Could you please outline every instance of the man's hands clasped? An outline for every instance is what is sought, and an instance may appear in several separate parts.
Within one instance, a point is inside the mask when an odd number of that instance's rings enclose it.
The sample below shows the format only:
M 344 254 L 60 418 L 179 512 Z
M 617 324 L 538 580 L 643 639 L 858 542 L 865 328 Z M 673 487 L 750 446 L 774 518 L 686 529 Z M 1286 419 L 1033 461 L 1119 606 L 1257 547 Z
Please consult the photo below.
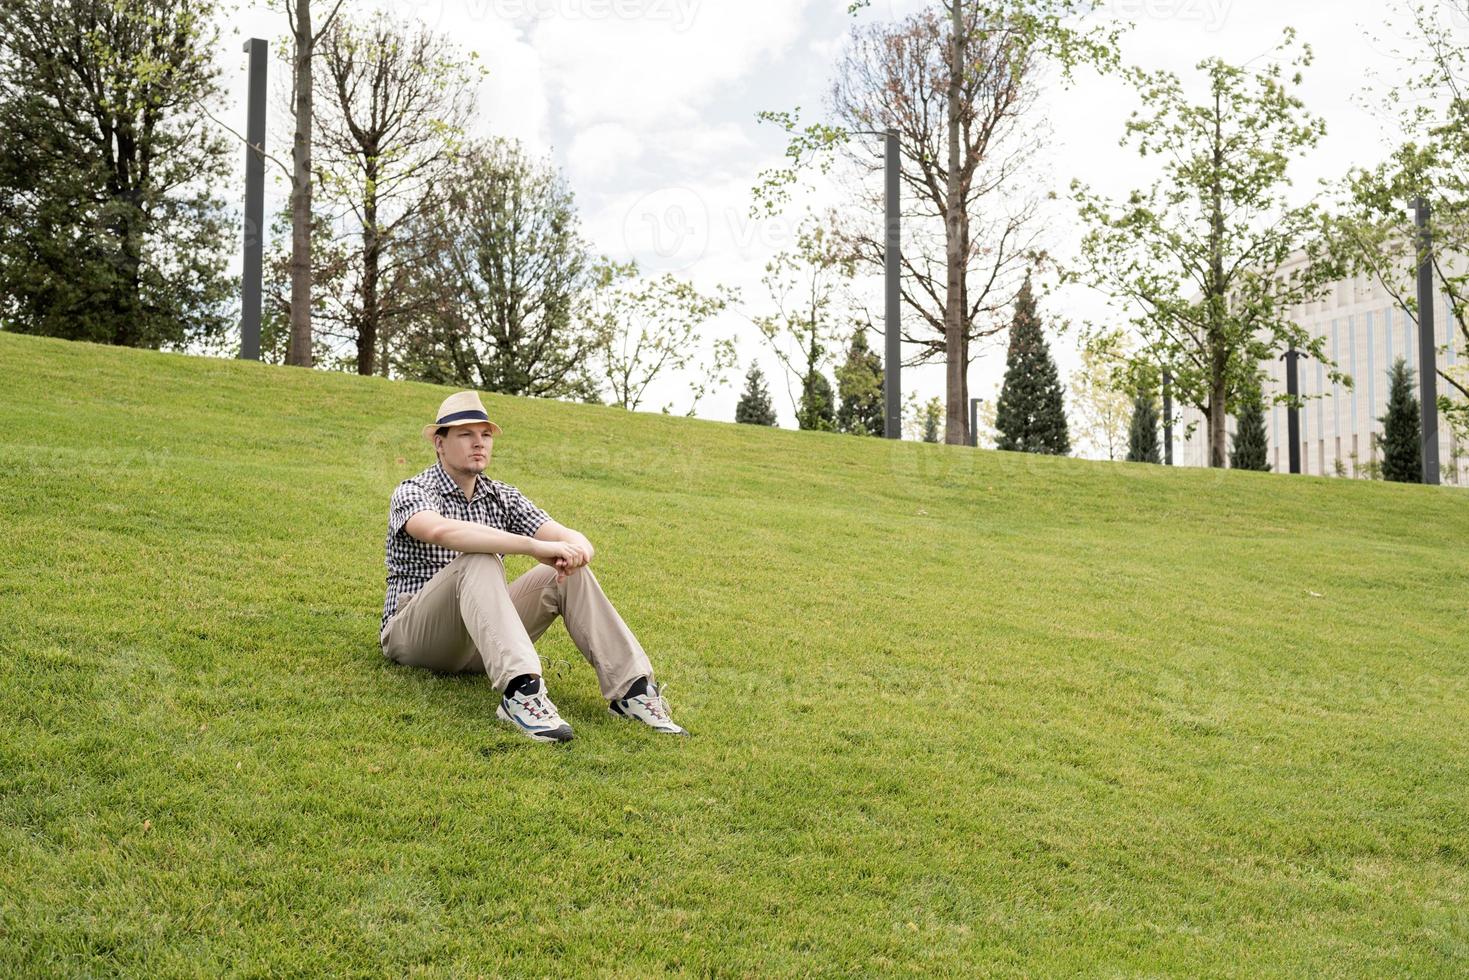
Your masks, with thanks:
M 556 581 L 559 583 L 583 566 L 589 564 L 594 553 L 591 543 L 581 535 L 575 541 L 541 541 L 536 557 L 539 562 L 554 567 L 557 571 Z

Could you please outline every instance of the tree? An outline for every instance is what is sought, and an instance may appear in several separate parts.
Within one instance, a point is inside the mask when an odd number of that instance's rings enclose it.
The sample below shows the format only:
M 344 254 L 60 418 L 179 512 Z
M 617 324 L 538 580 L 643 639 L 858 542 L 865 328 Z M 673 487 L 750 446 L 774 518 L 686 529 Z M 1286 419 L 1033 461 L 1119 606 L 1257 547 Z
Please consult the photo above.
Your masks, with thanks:
M 1158 433 L 1158 413 L 1151 395 L 1140 393 L 1134 398 L 1132 418 L 1129 429 L 1129 444 L 1127 461 L 1136 462 L 1161 463 Z
M 1061 455 L 1071 452 L 1062 391 L 1056 366 L 1051 357 L 1038 314 L 1030 279 L 1027 275 L 1018 297 L 1010 331 L 1006 373 L 996 409 L 997 448 L 1002 450 Z
M 212 53 L 218 47 L 217 8 L 212 2 L 35 0 L 0 4 L 0 222 L 0 322 L 17 331 L 126 346 L 179 348 L 196 339 L 218 337 L 227 329 L 234 284 L 226 270 L 235 227 L 212 190 L 229 176 L 231 143 L 206 125 L 204 104 L 220 98 L 220 74 Z
M 364 375 L 388 372 L 387 348 L 392 327 L 406 313 L 399 304 L 410 294 L 407 290 L 382 289 L 384 275 L 391 283 L 403 258 L 402 239 L 413 219 L 432 203 L 430 191 L 448 175 L 454 149 L 472 114 L 475 73 L 447 37 L 399 22 L 381 10 L 362 23 L 339 17 L 320 39 L 313 69 L 327 96 L 318 105 L 316 128 L 319 149 L 315 164 L 326 198 L 351 213 L 356 227 L 346 237 L 355 241 L 350 260 L 354 288 L 337 297 L 326 321 L 355 348 L 355 371 Z
M 881 357 L 869 348 L 864 327 L 854 329 L 845 362 L 836 369 L 837 387 L 840 402 L 836 417 L 836 428 L 841 432 L 859 435 L 879 436 L 885 433 L 883 367 Z
M 1208 96 L 1191 103 L 1177 77 L 1165 71 L 1150 75 L 1141 95 L 1148 115 L 1133 114 L 1126 133 L 1137 138 L 1140 155 L 1162 155 L 1163 178 L 1146 191 L 1135 191 L 1119 206 L 1071 182 L 1087 230 L 1082 241 L 1079 277 L 1128 303 L 1145 344 L 1141 359 L 1171 367 L 1175 397 L 1197 408 L 1207 419 L 1210 466 L 1226 465 L 1226 419 L 1233 401 L 1256 375 L 1259 364 L 1292 346 L 1329 366 L 1331 380 L 1351 385 L 1324 353 L 1325 337 L 1314 337 L 1290 319 L 1291 308 L 1318 298 L 1339 270 L 1315 236 L 1323 222 L 1316 202 L 1291 207 L 1287 202 L 1289 160 L 1317 146 L 1325 127 L 1290 90 L 1301 85 L 1300 67 L 1311 63 L 1311 49 L 1304 45 L 1289 81 L 1283 80 L 1280 61 L 1253 72 L 1212 57 L 1197 63 L 1208 82 Z M 1278 50 L 1283 57 L 1295 40 L 1289 28 Z
M 1124 368 L 1125 348 L 1116 348 L 1123 340 L 1118 330 L 1101 335 L 1102 345 L 1087 343 L 1081 349 L 1081 369 L 1072 375 L 1070 389 L 1071 401 L 1079 417 L 1081 435 L 1095 452 L 1105 452 L 1107 460 L 1114 460 L 1125 454 L 1133 399 L 1126 391 L 1127 374 Z M 1114 349 L 1120 351 L 1117 357 L 1108 352 Z
M 752 362 L 746 376 L 746 387 L 736 407 L 735 420 L 738 423 L 769 426 L 775 426 L 777 421 L 763 373 L 757 363 Z
M 930 443 L 938 443 L 940 439 L 940 431 L 945 417 L 943 402 L 936 396 L 925 403 L 920 410 L 919 423 L 921 427 L 921 440 Z
M 1419 403 L 1414 394 L 1416 372 L 1399 356 L 1389 370 L 1389 395 L 1386 414 L 1379 419 L 1383 426 L 1382 443 L 1382 476 L 1386 481 L 1422 483 L 1421 420 Z
M 1351 274 L 1364 274 L 1376 280 L 1412 319 L 1417 334 L 1418 312 L 1416 273 L 1420 258 L 1408 206 L 1414 197 L 1424 196 L 1431 210 L 1429 228 L 1435 248 L 1433 271 L 1448 298 L 1447 311 L 1440 311 L 1435 321 L 1449 320 L 1445 345 L 1460 352 L 1453 365 L 1435 370 L 1447 387 L 1439 398 L 1440 413 L 1461 439 L 1469 438 L 1469 267 L 1443 262 L 1440 256 L 1461 256 L 1469 252 L 1469 86 L 1469 48 L 1463 41 L 1462 26 L 1469 14 L 1469 1 L 1453 0 L 1429 4 L 1416 2 L 1394 6 L 1407 25 L 1392 25 L 1393 43 L 1403 38 L 1403 49 L 1392 51 L 1396 66 L 1392 87 L 1367 101 L 1380 109 L 1384 128 L 1395 127 L 1397 144 L 1385 162 L 1373 168 L 1351 168 L 1341 183 L 1341 211 L 1333 217 L 1331 239 Z
M 813 370 L 803 381 L 802 396 L 797 416 L 798 428 L 805 430 L 836 431 L 835 399 L 832 385 L 825 375 L 818 370 Z
M 469 144 L 460 152 L 433 205 L 416 218 L 404 238 L 408 252 L 403 261 L 413 274 L 409 287 L 423 295 L 419 313 L 406 325 L 400 364 L 405 377 L 528 396 L 582 398 L 596 386 L 586 373 L 601 339 L 596 327 L 579 314 L 598 283 L 569 187 L 550 162 L 529 157 L 519 143 L 498 138 Z
M 287 364 L 308 367 L 313 365 L 312 310 L 312 232 L 315 225 L 312 208 L 314 93 L 313 59 L 317 43 L 330 29 L 342 5 L 342 0 L 335 0 L 318 31 L 313 32 L 311 0 L 279 0 L 287 16 L 293 43 L 291 58 L 291 107 L 294 124 L 292 151 L 290 208 L 292 219 L 290 274 L 291 285 L 290 314 L 291 326 L 287 357 Z
M 1241 399 L 1230 459 L 1230 466 L 1235 469 L 1259 471 L 1269 471 L 1267 438 L 1262 394 L 1258 384 L 1247 389 Z
M 1035 183 L 1022 177 L 1045 142 L 1035 103 L 1044 66 L 1059 65 L 1068 82 L 1075 66 L 1089 63 L 1105 70 L 1117 65 L 1117 30 L 1079 30 L 1072 25 L 1095 5 L 1088 0 L 950 0 L 927 7 L 898 22 L 853 29 L 830 91 L 829 106 L 836 125 L 818 123 L 799 129 L 799 112 L 761 112 L 760 119 L 777 123 L 790 135 L 789 166 L 763 173 L 756 189 L 757 205 L 776 210 L 802 167 L 819 160 L 826 171 L 830 150 L 839 149 L 858 171 L 870 176 L 881 172 L 882 145 L 862 134 L 894 128 L 899 134 L 905 195 L 902 299 L 924 331 L 902 337 L 921 349 L 906 365 L 945 361 L 947 406 L 945 440 L 954 445 L 967 443 L 968 369 L 974 340 L 1001 332 L 1025 267 L 1037 257 L 1036 199 L 1025 191 Z M 881 183 L 867 180 L 855 195 L 863 215 L 843 231 L 863 263 L 881 270 L 885 245 L 880 229 L 864 216 L 880 212 Z
M 762 279 L 776 313 L 755 317 L 754 322 L 784 370 L 788 395 L 800 428 L 835 428 L 835 416 L 831 386 L 822 373 L 831 351 L 843 335 L 842 322 L 851 318 L 849 285 L 853 272 L 853 259 L 825 222 L 810 215 L 799 225 L 795 249 L 781 251 L 767 265 Z
M 669 274 L 650 280 L 637 278 L 635 264 L 605 266 L 613 271 L 611 278 L 604 275 L 600 283 L 608 293 L 597 325 L 597 361 L 601 378 L 611 387 L 613 405 L 636 411 L 653 381 L 662 373 L 681 371 L 698 362 L 704 326 L 738 298 L 737 292 L 721 285 L 709 294 L 702 293 L 691 283 Z M 699 400 L 710 389 L 723 383 L 736 358 L 733 341 L 726 338 L 714 342 L 712 363 L 702 365 L 693 387 L 693 402 L 685 414 L 692 415 Z

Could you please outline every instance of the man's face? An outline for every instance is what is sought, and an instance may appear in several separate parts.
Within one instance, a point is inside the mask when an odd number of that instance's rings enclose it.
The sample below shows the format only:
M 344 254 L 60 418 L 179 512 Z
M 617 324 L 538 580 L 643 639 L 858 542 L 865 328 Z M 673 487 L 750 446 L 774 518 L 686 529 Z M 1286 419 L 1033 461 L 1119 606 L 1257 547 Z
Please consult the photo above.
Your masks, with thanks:
M 442 463 L 448 469 L 466 473 L 480 474 L 485 470 L 491 457 L 493 436 L 489 426 L 482 423 L 451 426 L 446 435 L 435 438 L 440 450 Z

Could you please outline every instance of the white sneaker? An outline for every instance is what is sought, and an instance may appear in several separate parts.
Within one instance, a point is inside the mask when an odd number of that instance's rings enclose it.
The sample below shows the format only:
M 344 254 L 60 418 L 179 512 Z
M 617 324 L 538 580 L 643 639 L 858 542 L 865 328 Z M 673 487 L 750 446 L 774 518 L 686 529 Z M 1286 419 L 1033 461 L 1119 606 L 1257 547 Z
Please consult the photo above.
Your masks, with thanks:
M 512 724 L 522 733 L 535 740 L 545 742 L 563 742 L 573 739 L 572 727 L 561 719 L 555 705 L 546 694 L 543 680 L 538 678 L 532 688 L 524 688 L 513 696 L 503 696 L 497 711 L 497 717 Z
M 658 731 L 666 734 L 685 735 L 690 733 L 671 720 L 668 702 L 661 694 L 661 685 L 649 684 L 646 693 L 627 698 L 609 701 L 609 712 L 614 715 L 643 722 Z

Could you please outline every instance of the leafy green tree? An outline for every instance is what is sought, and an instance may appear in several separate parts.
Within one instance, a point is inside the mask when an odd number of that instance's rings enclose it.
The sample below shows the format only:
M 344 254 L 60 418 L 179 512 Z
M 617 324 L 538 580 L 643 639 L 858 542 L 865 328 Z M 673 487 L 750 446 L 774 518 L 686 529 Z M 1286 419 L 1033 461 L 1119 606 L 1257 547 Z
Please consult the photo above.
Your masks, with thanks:
M 754 322 L 783 370 L 789 399 L 800 428 L 835 428 L 835 412 L 822 406 L 834 403 L 829 384 L 821 373 L 844 334 L 841 324 L 851 317 L 850 283 L 855 270 L 850 253 L 832 233 L 829 216 L 808 215 L 798 227 L 795 248 L 781 251 L 767 265 L 762 279 L 776 312 L 756 317 Z M 830 426 L 823 421 L 829 414 Z
M 836 420 L 833 388 L 826 376 L 818 370 L 813 370 L 804 380 L 800 405 L 797 420 L 799 429 L 823 431 L 836 431 Z
M 996 410 L 997 449 L 1059 455 L 1069 454 L 1070 446 L 1062 389 L 1041 324 L 1029 276 L 1021 286 L 1011 326 L 1006 371 Z
M 1240 401 L 1229 466 L 1235 469 L 1259 471 L 1270 471 L 1270 466 L 1267 460 L 1268 448 L 1262 393 L 1257 385 L 1247 389 Z
M 1080 436 L 1097 452 L 1105 452 L 1107 460 L 1114 460 L 1125 453 L 1133 400 L 1126 387 L 1126 350 L 1122 346 L 1124 339 L 1119 329 L 1100 335 L 1101 344 L 1085 344 L 1081 351 L 1081 369 L 1072 375 L 1069 392 L 1080 422 Z
M 771 426 L 777 425 L 776 414 L 774 410 L 764 376 L 758 364 L 752 363 L 746 375 L 746 387 L 736 407 L 735 418 L 737 423 Z
M 1174 397 L 1197 408 L 1206 418 L 1210 466 L 1226 465 L 1226 420 L 1234 400 L 1255 377 L 1260 363 L 1291 347 L 1329 366 L 1331 380 L 1350 386 L 1326 354 L 1324 337 L 1314 336 L 1290 318 L 1292 309 L 1319 297 L 1340 271 L 1318 236 L 1324 221 L 1318 204 L 1290 205 L 1289 161 L 1315 148 L 1326 129 L 1293 92 L 1303 81 L 1299 69 L 1312 61 L 1308 45 L 1292 60 L 1289 80 L 1282 73 L 1295 33 L 1288 28 L 1276 56 L 1258 70 L 1229 64 L 1213 56 L 1198 63 L 1208 86 L 1204 99 L 1191 101 L 1180 80 L 1168 71 L 1150 75 L 1141 93 L 1146 115 L 1133 114 L 1126 133 L 1137 139 L 1139 154 L 1162 156 L 1162 177 L 1148 190 L 1135 190 L 1119 205 L 1093 194 L 1078 180 L 1071 184 L 1087 229 L 1082 241 L 1079 277 L 1127 304 L 1144 342 L 1139 358 L 1172 367 Z
M 869 348 L 864 327 L 858 326 L 853 333 L 845 362 L 836 369 L 838 395 L 840 401 L 836 422 L 839 431 L 857 435 L 880 436 L 885 430 L 883 368 L 881 357 Z
M 1435 249 L 1434 274 L 1448 303 L 1436 310 L 1435 327 L 1449 336 L 1438 349 L 1458 352 L 1435 369 L 1440 381 L 1438 407 L 1444 421 L 1463 439 L 1469 439 L 1469 267 L 1458 261 L 1442 261 L 1442 256 L 1461 256 L 1469 252 L 1469 45 L 1464 44 L 1463 25 L 1469 10 L 1466 0 L 1433 3 L 1411 2 L 1384 5 L 1395 17 L 1388 30 L 1397 65 L 1386 90 L 1372 92 L 1367 104 L 1379 111 L 1385 130 L 1397 133 L 1398 144 L 1383 162 L 1372 168 L 1351 168 L 1340 186 L 1344 200 L 1333 220 L 1329 239 L 1347 263 L 1346 274 L 1373 278 L 1413 320 L 1416 337 L 1418 318 L 1416 272 L 1419 261 L 1411 202 L 1421 195 L 1430 206 L 1429 228 Z
M 6 329 L 117 345 L 179 348 L 194 340 L 220 337 L 230 325 L 236 285 L 226 269 L 239 227 L 210 188 L 226 185 L 235 147 L 208 122 L 204 106 L 220 97 L 218 8 L 212 0 L 184 4 L 167 0 L 31 0 L 0 3 L 0 309 Z
M 1132 418 L 1129 429 L 1129 444 L 1127 461 L 1135 462 L 1160 463 L 1161 459 L 1158 432 L 1159 419 L 1157 410 L 1151 395 L 1140 393 L 1134 398 Z
M 563 176 L 548 160 L 533 157 L 516 141 L 494 138 L 466 146 L 435 197 L 435 206 L 418 216 L 404 238 L 404 261 L 413 278 L 404 286 L 419 295 L 414 318 L 401 324 L 400 369 L 406 377 L 497 392 L 540 397 L 584 397 L 595 384 L 588 371 L 603 339 L 599 324 L 590 323 L 583 311 L 593 309 L 589 299 L 614 281 L 614 273 L 594 262 L 582 233 L 573 194 Z
M 1388 372 L 1389 394 L 1386 414 L 1379 419 L 1383 426 L 1382 443 L 1382 476 L 1386 481 L 1422 483 L 1421 420 L 1419 403 L 1414 394 L 1415 371 L 1399 356 Z

